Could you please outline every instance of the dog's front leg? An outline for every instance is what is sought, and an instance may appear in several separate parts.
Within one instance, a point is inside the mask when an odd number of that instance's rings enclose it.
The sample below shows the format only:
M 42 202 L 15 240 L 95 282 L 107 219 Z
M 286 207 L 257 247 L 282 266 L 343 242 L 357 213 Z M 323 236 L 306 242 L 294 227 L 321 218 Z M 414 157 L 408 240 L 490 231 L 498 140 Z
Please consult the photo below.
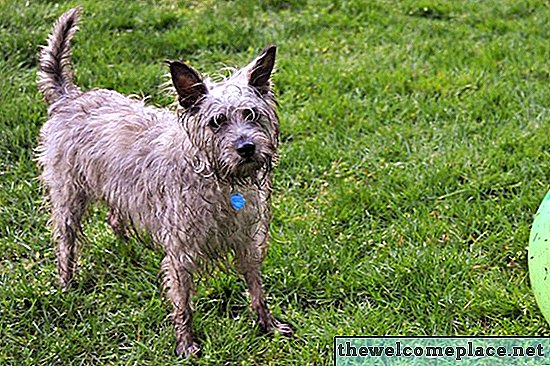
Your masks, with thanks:
M 238 272 L 243 275 L 249 289 L 251 305 L 252 310 L 257 314 L 260 327 L 264 332 L 272 333 L 276 330 L 286 336 L 292 335 L 293 329 L 289 324 L 282 323 L 273 316 L 269 310 L 266 301 L 265 293 L 262 284 L 260 269 L 261 262 L 257 259 L 253 258 L 250 254 L 241 253 L 237 253 L 236 258 L 236 267 Z
M 166 290 L 168 297 L 172 303 L 173 307 L 172 320 L 174 324 L 176 337 L 176 346 L 175 351 L 176 355 L 195 356 L 200 352 L 200 346 L 193 340 L 192 329 L 191 292 L 193 287 L 192 274 L 178 258 L 178 257 L 172 254 L 167 254 L 162 263 L 162 268 L 165 275 L 164 286 Z

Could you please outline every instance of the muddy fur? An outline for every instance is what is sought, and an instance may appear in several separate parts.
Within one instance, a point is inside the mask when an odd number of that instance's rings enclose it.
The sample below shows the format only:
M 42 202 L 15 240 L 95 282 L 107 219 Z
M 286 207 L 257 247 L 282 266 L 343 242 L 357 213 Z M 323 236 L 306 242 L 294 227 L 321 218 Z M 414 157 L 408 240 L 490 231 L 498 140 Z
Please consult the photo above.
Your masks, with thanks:
M 89 204 L 98 200 L 110 208 L 108 219 L 116 234 L 125 236 L 130 226 L 146 232 L 165 253 L 161 268 L 165 276 L 164 284 L 167 295 L 173 305 L 172 318 L 175 326 L 177 354 L 193 355 L 198 353 L 199 347 L 192 337 L 192 317 L 190 301 L 193 284 L 193 274 L 208 267 L 208 263 L 229 257 L 234 258 L 236 270 L 245 277 L 251 297 L 251 306 L 258 316 L 260 326 L 267 331 L 277 329 L 284 334 L 291 334 L 291 327 L 276 320 L 267 308 L 260 275 L 260 266 L 266 254 L 271 213 L 270 204 L 272 169 L 277 157 L 278 141 L 278 121 L 271 79 L 275 58 L 275 46 L 268 47 L 251 63 L 220 82 L 203 79 L 198 72 L 180 61 L 169 62 L 170 73 L 180 106 L 178 112 L 147 106 L 141 101 L 109 90 L 99 89 L 81 91 L 74 83 L 70 43 L 76 31 L 80 8 L 74 8 L 63 14 L 55 24 L 46 46 L 42 49 L 38 77 L 38 86 L 49 105 L 48 120 L 41 129 L 37 157 L 42 170 L 41 179 L 46 187 L 51 211 L 51 219 L 57 250 L 60 284 L 65 289 L 69 287 L 75 276 L 81 219 Z M 240 209 L 232 204 L 231 199 L 237 193 L 244 197 L 244 206 Z

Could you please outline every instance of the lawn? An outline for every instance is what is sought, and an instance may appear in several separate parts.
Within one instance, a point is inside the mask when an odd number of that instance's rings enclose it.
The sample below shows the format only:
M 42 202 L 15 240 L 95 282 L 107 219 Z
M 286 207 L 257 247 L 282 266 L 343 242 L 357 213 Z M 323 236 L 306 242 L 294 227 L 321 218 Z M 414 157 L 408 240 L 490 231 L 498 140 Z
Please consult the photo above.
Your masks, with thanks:
M 83 21 L 73 45 L 78 84 L 84 89 L 99 87 L 150 97 L 150 104 L 165 106 L 173 101 L 162 92 L 167 59 L 181 59 L 207 74 L 216 74 L 221 67 L 247 64 L 267 43 L 278 45 L 277 71 L 274 78 L 280 106 L 282 151 L 275 177 L 271 249 L 262 270 L 273 313 L 296 326 L 295 338 L 261 336 L 248 306 L 244 282 L 233 273 L 218 272 L 198 282 L 195 302 L 195 329 L 203 349 L 202 357 L 182 364 L 281 365 L 331 364 L 335 335 L 550 335 L 550 329 L 537 307 L 529 282 L 526 248 L 534 213 L 549 187 L 550 163 L 550 9 L 546 0 L 462 1 L 440 0 L 416 1 L 163 1 L 153 2 L 85 1 L 64 3 L 4 0 L 0 2 L 0 288 L 0 365 L 177 365 L 183 361 L 173 356 L 174 336 L 168 315 L 170 307 L 160 294 L 159 266 L 162 254 L 136 241 L 125 243 L 116 239 L 105 223 L 105 209 L 98 207 L 87 217 L 77 288 L 65 293 L 58 291 L 53 247 L 33 153 L 39 129 L 46 119 L 46 106 L 36 88 L 37 55 L 57 17 L 71 6 L 84 5 Z

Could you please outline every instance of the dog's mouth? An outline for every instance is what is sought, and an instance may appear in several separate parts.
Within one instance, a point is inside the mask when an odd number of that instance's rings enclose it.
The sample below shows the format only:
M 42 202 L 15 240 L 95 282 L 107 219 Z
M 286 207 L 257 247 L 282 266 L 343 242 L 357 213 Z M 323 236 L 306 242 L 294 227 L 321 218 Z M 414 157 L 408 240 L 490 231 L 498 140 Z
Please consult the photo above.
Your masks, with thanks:
M 270 158 L 257 154 L 253 156 L 240 159 L 232 165 L 225 165 L 225 169 L 220 169 L 219 172 L 224 174 L 218 175 L 222 179 L 227 179 L 232 181 L 247 182 L 251 179 L 254 181 L 264 180 L 272 167 Z
M 254 155 L 254 156 L 246 158 L 242 158 L 233 169 L 233 176 L 238 179 L 245 178 L 249 178 L 253 177 L 256 179 L 264 179 L 266 175 L 271 169 L 271 161 L 270 159 L 259 154 Z
M 252 157 L 247 157 L 249 158 L 244 158 L 238 163 L 238 167 L 243 167 L 258 166 L 258 168 L 261 164 L 256 159 Z
M 251 157 L 247 158 L 245 158 L 240 161 L 237 165 L 235 170 L 236 176 L 243 177 L 247 177 L 253 175 L 260 169 L 262 165 L 261 162 Z

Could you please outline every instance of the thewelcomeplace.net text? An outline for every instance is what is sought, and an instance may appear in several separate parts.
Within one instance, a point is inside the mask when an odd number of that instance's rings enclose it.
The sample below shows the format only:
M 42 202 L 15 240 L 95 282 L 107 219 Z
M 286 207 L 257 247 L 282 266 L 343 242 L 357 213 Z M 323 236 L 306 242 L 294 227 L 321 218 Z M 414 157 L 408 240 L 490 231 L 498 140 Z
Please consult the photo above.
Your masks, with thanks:
M 427 336 L 419 337 L 336 336 L 334 340 L 334 366 L 376 365 L 387 364 L 412 365 L 430 365 L 438 360 L 445 364 L 459 362 L 466 365 L 475 364 L 482 359 L 484 365 L 499 365 L 503 364 L 530 365 L 550 364 L 550 338 L 540 337 L 433 337 Z
M 510 348 L 503 346 L 474 346 L 472 342 L 468 342 L 463 346 L 448 346 L 444 347 L 434 346 L 409 346 L 397 341 L 394 346 L 355 346 L 349 341 L 344 344 L 339 344 L 336 351 L 338 356 L 343 357 L 378 357 L 382 356 L 395 357 L 454 357 L 454 359 L 459 361 L 465 357 L 515 357 L 544 357 L 544 346 L 541 344 L 526 347 L 520 346 L 513 346 Z

